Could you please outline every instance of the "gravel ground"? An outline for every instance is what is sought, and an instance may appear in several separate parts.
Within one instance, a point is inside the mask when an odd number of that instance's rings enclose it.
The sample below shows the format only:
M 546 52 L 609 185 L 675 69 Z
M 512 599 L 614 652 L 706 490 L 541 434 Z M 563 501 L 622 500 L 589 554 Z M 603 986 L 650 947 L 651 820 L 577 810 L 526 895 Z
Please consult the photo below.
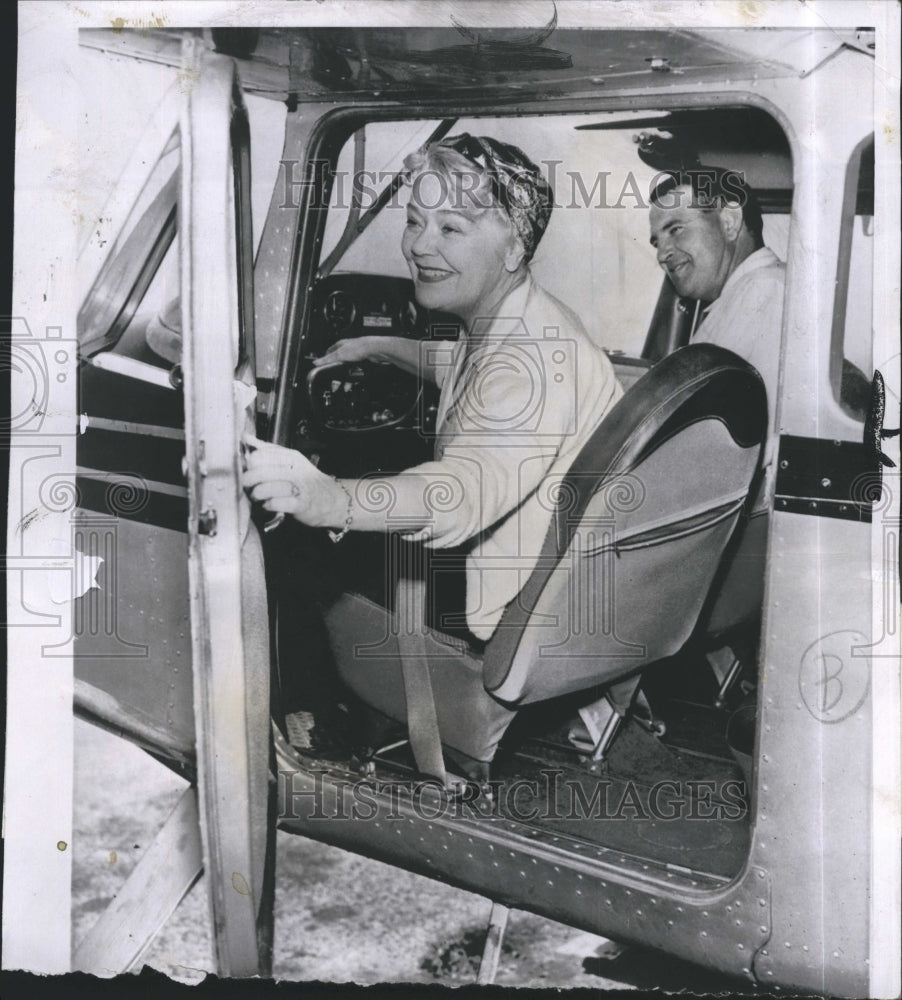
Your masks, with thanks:
M 489 900 L 336 848 L 280 832 L 277 843 L 274 977 L 281 980 L 365 983 L 443 983 L 461 985 L 474 982 L 490 907 Z M 186 783 L 140 750 L 85 723 L 76 720 L 75 804 L 73 839 L 73 940 L 77 942 L 109 902 L 177 801 Z M 736 987 L 690 965 L 638 948 L 622 950 L 604 939 L 516 910 L 510 916 L 496 983 L 511 986 L 692 989 L 698 991 Z M 214 968 L 203 877 L 193 888 L 144 955 L 143 963 L 181 981 L 198 981 Z

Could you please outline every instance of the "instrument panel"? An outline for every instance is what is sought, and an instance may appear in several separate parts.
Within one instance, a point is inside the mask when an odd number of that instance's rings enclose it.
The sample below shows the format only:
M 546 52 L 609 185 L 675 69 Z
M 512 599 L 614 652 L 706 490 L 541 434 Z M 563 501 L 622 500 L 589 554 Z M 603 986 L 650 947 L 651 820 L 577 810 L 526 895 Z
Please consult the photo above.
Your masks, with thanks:
M 416 304 L 412 280 L 365 274 L 332 274 L 314 289 L 309 323 L 306 383 L 306 411 L 316 432 L 338 433 L 413 429 L 425 435 L 432 433 L 438 393 L 434 385 L 422 385 L 418 378 L 391 365 L 362 361 L 314 368 L 308 363 L 324 354 L 339 340 L 370 335 L 396 336 L 417 339 L 457 340 L 461 322 L 454 315 L 426 310 Z
M 460 322 L 454 315 L 422 309 L 415 301 L 412 280 L 357 273 L 351 274 L 332 274 L 315 287 L 311 306 L 308 343 L 310 350 L 317 357 L 342 338 L 370 335 L 382 335 L 453 340 L 459 336 Z
M 328 431 L 369 431 L 401 426 L 417 426 L 422 390 L 418 377 L 388 364 L 376 364 L 366 361 L 322 366 L 309 371 L 307 382 L 312 414 L 318 427 Z

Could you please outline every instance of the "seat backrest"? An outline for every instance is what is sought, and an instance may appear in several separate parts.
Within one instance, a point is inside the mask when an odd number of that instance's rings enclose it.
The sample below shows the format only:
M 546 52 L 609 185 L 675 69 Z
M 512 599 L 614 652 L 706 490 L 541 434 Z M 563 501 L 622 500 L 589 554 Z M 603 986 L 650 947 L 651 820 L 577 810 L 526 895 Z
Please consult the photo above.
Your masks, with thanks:
M 485 686 L 494 696 L 510 703 L 524 704 L 612 682 L 680 649 L 694 630 L 728 542 L 743 513 L 758 473 L 767 424 L 766 392 L 758 372 L 735 354 L 711 344 L 686 346 L 661 361 L 621 398 L 586 444 L 564 478 L 543 484 L 544 495 L 554 506 L 554 516 L 537 565 L 518 596 L 508 607 L 485 652 Z
M 680 298 L 668 277 L 664 276 L 659 294 L 649 326 L 641 357 L 656 363 L 689 342 L 698 303 L 694 300 Z
M 741 531 L 731 544 L 732 551 L 720 571 L 710 610 L 705 610 L 701 626 L 706 634 L 705 643 L 710 649 L 729 642 L 736 630 L 753 625 L 760 616 L 764 594 L 767 545 L 769 530 L 769 512 L 765 506 L 754 509 Z

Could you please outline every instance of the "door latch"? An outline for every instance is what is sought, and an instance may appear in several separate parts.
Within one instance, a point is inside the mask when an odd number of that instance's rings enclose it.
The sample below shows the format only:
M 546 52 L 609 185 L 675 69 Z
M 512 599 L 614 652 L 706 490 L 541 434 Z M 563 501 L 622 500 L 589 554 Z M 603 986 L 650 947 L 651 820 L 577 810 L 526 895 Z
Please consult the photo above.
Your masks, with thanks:
M 201 512 L 198 517 L 198 534 L 212 537 L 217 534 L 217 513 L 215 509 L 211 508 Z

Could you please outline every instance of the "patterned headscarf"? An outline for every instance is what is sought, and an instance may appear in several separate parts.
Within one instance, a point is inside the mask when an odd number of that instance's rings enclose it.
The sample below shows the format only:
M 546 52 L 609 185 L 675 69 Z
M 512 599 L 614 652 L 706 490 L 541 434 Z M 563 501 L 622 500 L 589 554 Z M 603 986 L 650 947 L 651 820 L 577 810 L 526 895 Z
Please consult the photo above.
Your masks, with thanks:
M 549 222 L 553 205 L 553 191 L 539 168 L 518 148 L 486 136 L 472 136 L 466 132 L 443 140 L 435 145 L 453 149 L 478 167 L 487 175 L 494 197 L 512 221 L 525 250 L 525 262 L 530 260 Z

